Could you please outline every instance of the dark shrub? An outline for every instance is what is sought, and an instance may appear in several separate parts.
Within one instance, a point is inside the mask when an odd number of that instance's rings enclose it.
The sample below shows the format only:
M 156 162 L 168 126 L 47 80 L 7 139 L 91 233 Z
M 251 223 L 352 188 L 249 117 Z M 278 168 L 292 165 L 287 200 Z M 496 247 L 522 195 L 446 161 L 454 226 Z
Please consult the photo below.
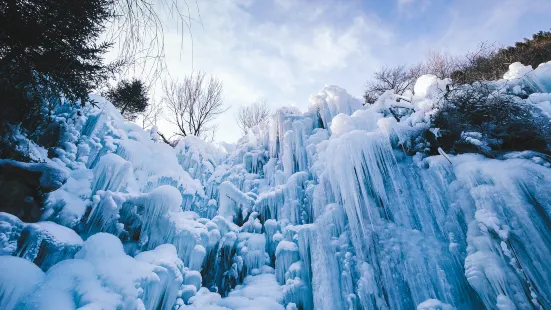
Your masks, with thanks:
M 130 81 L 123 80 L 118 83 L 115 87 L 108 90 L 105 95 L 120 111 L 123 116 L 128 120 L 134 120 L 138 114 L 144 112 L 149 104 L 149 100 L 147 96 L 147 90 L 144 84 L 139 80 L 135 79 Z
M 84 1 L 64 0 L 0 0 L 0 122 L 21 123 L 26 129 L 35 130 L 44 120 L 44 109 L 51 108 L 63 98 L 71 102 L 80 102 L 84 104 L 88 99 L 88 94 L 106 80 L 114 67 L 104 65 L 102 57 L 110 45 L 106 43 L 96 43 L 104 27 L 105 22 L 111 17 L 112 0 L 88 0 Z
M 480 152 L 490 156 L 495 152 L 506 151 L 529 150 L 550 154 L 549 143 L 549 120 L 538 112 L 534 107 L 524 101 L 519 96 L 500 92 L 492 84 L 474 83 L 470 85 L 464 85 L 449 92 L 441 101 L 441 108 L 433 117 L 431 127 L 439 128 L 441 137 L 431 143 L 434 147 L 441 146 L 445 151 L 455 153 Z

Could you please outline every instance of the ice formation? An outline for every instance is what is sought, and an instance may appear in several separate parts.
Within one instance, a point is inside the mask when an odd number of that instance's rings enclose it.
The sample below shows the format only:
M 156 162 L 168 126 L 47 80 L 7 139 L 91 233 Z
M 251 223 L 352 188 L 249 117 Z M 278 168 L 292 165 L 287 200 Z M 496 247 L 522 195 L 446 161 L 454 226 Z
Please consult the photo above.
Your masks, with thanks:
M 100 109 L 63 106 L 54 112 L 58 120 L 68 125 L 55 159 L 43 159 L 60 167 L 68 181 L 49 195 L 41 223 L 28 224 L 9 214 L 0 213 L 0 282 L 0 309 L 288 309 L 551 309 L 551 162 L 547 156 L 533 152 L 514 152 L 492 159 L 476 154 L 450 155 L 439 149 L 440 156 L 408 155 L 403 149 L 425 148 L 415 137 L 428 129 L 430 118 L 450 81 L 424 75 L 415 84 L 415 94 L 405 99 L 390 92 L 383 94 L 373 106 L 366 107 L 339 87 L 329 86 L 311 98 L 306 114 L 292 108 L 280 108 L 270 120 L 255 127 L 232 148 L 215 146 L 187 136 L 173 148 L 159 141 L 155 131 L 147 131 L 125 122 L 111 104 L 96 96 Z M 544 113 L 551 113 L 551 61 L 534 70 L 514 63 L 502 81 L 491 82 L 513 91 L 531 90 L 525 101 Z M 465 132 L 462 137 L 474 144 L 481 142 L 477 132 Z M 409 111 L 398 118 L 389 109 Z M 429 128 L 432 135 L 439 137 L 438 128 Z

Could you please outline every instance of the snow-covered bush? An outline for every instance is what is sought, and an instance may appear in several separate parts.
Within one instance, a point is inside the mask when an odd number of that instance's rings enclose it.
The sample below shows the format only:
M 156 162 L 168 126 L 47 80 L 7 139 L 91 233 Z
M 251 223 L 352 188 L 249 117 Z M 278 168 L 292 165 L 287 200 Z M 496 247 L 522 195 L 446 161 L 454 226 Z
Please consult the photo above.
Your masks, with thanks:
M 440 138 L 432 145 L 437 145 L 447 151 L 455 153 L 479 152 L 491 156 L 492 151 L 507 151 L 530 150 L 546 153 L 551 153 L 549 131 L 551 127 L 548 119 L 532 104 L 524 100 L 521 95 L 508 92 L 503 85 L 479 82 L 468 85 L 458 86 L 441 97 L 437 112 L 433 115 L 431 127 L 439 128 Z

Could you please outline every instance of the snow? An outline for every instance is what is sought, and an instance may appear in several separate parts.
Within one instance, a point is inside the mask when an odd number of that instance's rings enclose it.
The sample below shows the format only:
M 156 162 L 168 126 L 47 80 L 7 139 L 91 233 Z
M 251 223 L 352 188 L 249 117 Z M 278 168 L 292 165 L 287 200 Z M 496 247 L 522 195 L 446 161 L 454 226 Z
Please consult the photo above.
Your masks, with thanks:
M 95 96 L 101 109 L 66 107 L 53 114 L 68 127 L 61 146 L 55 150 L 58 157 L 46 164 L 63 172 L 59 188 L 49 194 L 43 220 L 32 225 L 0 212 L 0 272 L 0 305 L 8 310 L 18 305 L 33 309 L 309 309 L 546 309 L 551 307 L 551 271 L 546 258 L 551 257 L 551 192 L 551 160 L 548 155 L 530 151 L 505 153 L 496 158 L 483 157 L 488 147 L 483 131 L 471 130 L 462 133 L 462 139 L 481 153 L 456 155 L 428 142 L 426 136 L 441 139 L 443 128 L 431 128 L 431 120 L 450 81 L 427 75 L 417 79 L 413 94 L 384 93 L 374 105 L 364 106 L 340 87 L 328 86 L 311 98 L 307 113 L 294 108 L 279 108 L 269 120 L 251 129 L 236 145 L 215 146 L 193 137 L 184 138 L 172 149 L 153 134 L 125 121 L 110 103 Z M 551 62 L 534 69 L 513 63 L 503 80 L 491 82 L 502 91 L 528 95 L 521 101 L 543 114 L 551 112 Z M 429 149 L 440 155 L 430 156 Z
M 27 260 L 21 258 L 10 256 L 0 256 L 0 308 L 2 309 L 9 310 L 14 309 L 18 302 L 28 294 L 32 293 L 36 288 L 44 279 L 44 273 L 35 265 Z
M 525 66 L 519 62 L 516 62 L 509 65 L 509 70 L 505 73 L 504 78 L 505 79 L 510 80 L 519 79 L 523 77 L 532 71 L 534 69 L 530 66 Z
M 436 299 L 429 299 L 417 305 L 417 310 L 452 310 L 455 308 L 447 304 L 443 303 L 440 301 Z
M 361 107 L 361 102 L 357 99 L 351 96 L 343 89 L 337 86 L 327 86 L 318 94 L 310 97 L 309 102 L 309 112 L 317 114 L 322 123 L 322 128 L 327 128 L 331 126 L 332 119 L 337 115 L 341 113 L 349 115 Z
M 122 244 L 118 238 L 110 234 L 99 233 L 90 237 L 83 245 L 81 250 L 75 255 L 75 259 L 64 260 L 51 268 L 47 273 L 40 290 L 36 290 L 22 300 L 22 304 L 28 309 L 75 309 L 83 307 L 107 309 L 171 309 L 175 302 L 178 291 L 183 278 L 182 274 L 183 264 L 176 256 L 175 249 L 169 245 L 155 249 L 153 253 L 144 252 L 135 259 L 125 254 Z M 163 296 L 172 298 L 164 300 Z
M 38 265 L 42 270 L 46 271 L 52 266 L 61 261 L 73 257 L 77 251 L 79 251 L 83 243 L 82 238 L 74 231 L 64 226 L 59 225 L 52 222 L 44 221 L 39 223 L 28 224 L 22 231 L 18 241 L 18 248 L 13 254 L 31 261 Z
M 350 116 L 346 114 L 339 114 L 333 118 L 331 125 L 331 129 L 332 137 L 337 137 L 341 136 L 346 133 L 355 130 L 359 130 L 372 131 L 378 129 L 378 122 L 383 116 L 383 115 L 373 110 L 358 110 Z
M 205 288 L 201 288 L 194 297 L 190 298 L 190 306 L 185 306 L 179 309 L 219 309 L 250 310 L 254 309 L 263 310 L 282 310 L 286 309 L 280 304 L 283 300 L 283 296 L 281 288 L 277 283 L 273 274 L 268 273 L 254 276 L 249 276 L 244 280 L 243 284 L 238 286 L 232 291 L 228 297 L 222 298 L 217 294 L 209 292 Z
M 17 249 L 17 242 L 19 238 L 22 231 L 27 224 L 24 223 L 15 216 L 8 213 L 0 212 L 0 256 L 7 255 L 12 255 Z
M 234 185 L 230 182 L 226 181 L 220 184 L 219 205 L 219 214 L 227 219 L 233 221 L 237 221 L 239 217 L 246 218 L 251 210 L 251 209 L 254 204 L 254 199 L 245 194 Z
M 429 110 L 433 108 L 436 102 L 436 101 L 432 99 L 437 99 L 438 97 L 446 92 L 446 87 L 452 82 L 448 79 L 442 80 L 433 75 L 424 75 L 418 78 L 414 86 L 414 91 L 413 104 L 417 109 L 422 110 Z
M 76 309 L 81 307 L 98 308 L 113 308 L 120 307 L 122 304 L 120 295 L 104 287 L 98 277 L 93 264 L 85 260 L 79 259 L 74 259 L 61 262 L 53 267 L 47 272 L 45 281 L 40 284 L 40 289 L 33 292 L 24 298 L 21 303 L 25 309 Z
M 231 292 L 228 298 L 221 300 L 220 305 L 225 306 L 231 309 L 254 309 L 279 310 L 284 308 L 281 304 L 283 296 L 280 286 L 276 282 L 273 274 L 268 273 L 259 275 L 246 277 L 242 285 L 236 287 L 234 291 Z

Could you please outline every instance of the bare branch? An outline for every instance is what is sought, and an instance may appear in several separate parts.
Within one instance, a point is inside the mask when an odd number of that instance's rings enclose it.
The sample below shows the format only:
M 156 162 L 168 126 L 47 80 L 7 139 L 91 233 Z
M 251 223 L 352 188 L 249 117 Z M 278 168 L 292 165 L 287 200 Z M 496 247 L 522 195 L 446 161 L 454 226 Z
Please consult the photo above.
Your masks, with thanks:
M 197 72 L 185 77 L 183 82 L 176 82 L 164 83 L 163 88 L 164 94 L 163 101 L 166 106 L 169 113 L 167 120 L 177 126 L 178 130 L 176 134 L 180 136 L 194 135 L 206 139 L 213 139 L 216 126 L 213 126 L 212 121 L 229 108 L 224 108 L 222 95 L 223 89 L 221 81 L 211 76 L 206 83 L 204 72 Z
M 467 54 L 459 61 L 457 70 L 452 73 L 452 78 L 455 83 L 462 84 L 472 83 L 476 81 L 483 81 L 500 79 L 507 70 L 508 66 L 499 54 L 499 49 L 493 44 L 482 42 L 475 51 Z
M 375 72 L 373 80 L 368 82 L 366 86 L 366 90 L 364 96 L 365 102 L 371 104 L 375 102 L 375 100 L 387 90 L 394 90 L 395 94 L 402 95 L 407 90 L 411 90 L 417 78 L 423 74 L 424 74 L 424 67 L 421 65 L 415 66 L 408 69 L 403 65 L 395 67 L 384 67 L 379 71 Z
M 162 102 L 160 101 L 155 101 L 151 103 L 150 103 L 147 108 L 141 115 L 141 124 L 143 129 L 146 129 L 151 127 L 156 126 L 159 119 L 162 114 L 163 110 Z
M 192 17 L 195 12 L 189 8 L 187 1 L 173 0 L 114 0 L 113 5 L 113 18 L 106 32 L 108 42 L 117 42 L 119 51 L 117 62 L 124 64 L 123 76 L 129 74 L 139 76 L 151 83 L 155 81 L 162 73 L 166 71 L 164 38 L 165 28 L 168 24 L 166 18 L 172 19 L 178 31 L 182 36 L 181 40 L 183 45 L 183 37 L 185 30 L 191 34 L 191 26 L 193 22 L 201 24 L 203 22 Z M 197 10 L 196 15 L 200 17 L 197 4 Z M 191 48 L 193 51 L 193 40 Z
M 460 59 L 452 56 L 448 53 L 439 51 L 433 51 L 429 53 L 428 58 L 425 64 L 425 74 L 432 74 L 436 76 L 440 79 L 450 78 L 453 72 L 460 68 Z
M 248 106 L 243 106 L 239 107 L 236 117 L 238 126 L 242 130 L 243 134 L 247 133 L 249 129 L 262 122 L 269 118 L 272 113 L 265 100 L 260 100 L 255 102 Z

